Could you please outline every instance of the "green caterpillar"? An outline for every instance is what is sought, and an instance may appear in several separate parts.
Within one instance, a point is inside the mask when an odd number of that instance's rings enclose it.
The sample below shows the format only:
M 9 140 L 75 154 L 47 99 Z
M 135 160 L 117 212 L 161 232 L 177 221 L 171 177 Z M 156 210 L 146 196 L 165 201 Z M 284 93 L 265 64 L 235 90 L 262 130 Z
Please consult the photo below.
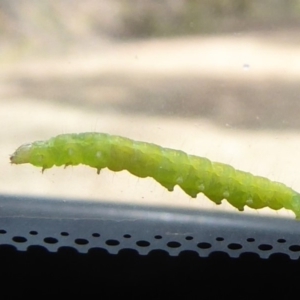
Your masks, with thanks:
M 115 171 L 127 170 L 132 174 L 141 178 L 152 177 L 169 191 L 173 191 L 175 185 L 179 185 L 185 193 L 195 198 L 199 192 L 205 194 L 209 199 L 218 204 L 224 199 L 241 211 L 247 206 L 256 209 L 267 207 L 276 210 L 283 208 L 293 211 L 298 219 L 300 219 L 300 194 L 281 183 L 270 181 L 269 179 L 234 169 L 232 166 L 216 162 L 212 162 L 205 158 L 187 154 L 183 151 L 164 148 L 157 145 L 144 142 L 135 141 L 127 138 L 100 133 L 81 133 L 79 134 L 62 134 L 45 141 L 38 141 L 20 146 L 10 158 L 11 163 L 18 164 L 29 163 L 38 167 L 42 167 L 43 171 L 54 166 L 65 166 L 83 164 L 96 168 L 98 175 L 101 169 L 106 168 Z

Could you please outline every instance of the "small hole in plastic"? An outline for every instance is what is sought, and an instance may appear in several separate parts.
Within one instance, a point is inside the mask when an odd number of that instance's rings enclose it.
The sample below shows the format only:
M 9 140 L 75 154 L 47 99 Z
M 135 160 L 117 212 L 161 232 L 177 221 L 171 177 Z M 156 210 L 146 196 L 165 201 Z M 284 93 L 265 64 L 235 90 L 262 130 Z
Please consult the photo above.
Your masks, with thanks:
M 198 248 L 203 249 L 207 249 L 211 248 L 212 245 L 210 243 L 204 242 L 200 242 L 202 243 L 198 243 L 197 246 Z
M 285 239 L 281 238 L 282 239 L 278 239 L 277 242 L 280 243 L 285 243 L 287 241 Z
M 14 238 L 13 236 L 13 241 L 19 243 L 23 243 L 27 241 L 28 240 L 24 237 L 19 236 L 15 236 Z
M 111 240 L 107 240 L 106 243 L 107 245 L 112 246 L 116 246 L 120 244 L 121 243 L 117 240 L 109 239 Z
M 37 235 L 39 233 L 36 231 L 30 231 L 29 234 L 32 235 Z
M 137 245 L 141 247 L 146 247 L 150 246 L 150 243 L 147 241 L 142 240 L 135 243 L 137 244 Z
M 299 252 L 300 250 L 300 245 L 291 245 L 289 248 L 290 251 L 295 252 Z
M 131 235 L 129 234 L 124 234 L 123 237 L 126 238 L 131 238 Z
M 192 236 L 191 236 L 187 236 L 185 239 L 189 241 L 194 239 L 193 238 Z
M 92 236 L 95 237 L 100 237 L 100 234 L 98 233 L 93 233 Z
M 256 240 L 253 238 L 247 238 L 247 242 L 254 242 Z
M 81 238 L 77 238 L 79 239 L 75 239 L 75 243 L 79 245 L 85 245 L 89 243 L 88 240 Z
M 242 248 L 242 245 L 241 245 L 237 243 L 232 243 L 227 246 L 227 247 L 232 250 L 238 250 Z
M 217 236 L 216 241 L 224 241 L 224 238 L 222 237 L 218 237 Z
M 6 230 L 0 229 L 0 234 L 6 234 L 8 232 Z
M 167 243 L 167 246 L 171 248 L 178 248 L 182 245 L 178 242 L 174 241 L 171 241 Z
M 48 244 L 55 244 L 59 241 L 55 238 L 51 237 L 46 237 L 45 239 L 44 237 L 44 242 Z
M 162 236 L 160 235 L 155 235 L 155 237 L 153 238 L 158 239 L 162 239 Z
M 61 236 L 69 236 L 69 233 L 67 232 L 61 232 Z
M 270 245 L 268 244 L 262 244 L 258 246 L 259 249 L 263 251 L 268 251 L 274 248 Z

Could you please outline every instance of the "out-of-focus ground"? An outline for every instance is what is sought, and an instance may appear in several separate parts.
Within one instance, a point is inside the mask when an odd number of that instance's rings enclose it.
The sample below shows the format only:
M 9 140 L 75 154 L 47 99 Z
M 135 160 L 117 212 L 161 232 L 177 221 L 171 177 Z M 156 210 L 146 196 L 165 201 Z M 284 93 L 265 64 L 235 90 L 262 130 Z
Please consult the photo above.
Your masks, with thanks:
M 42 174 L 40 170 L 30 165 L 15 166 L 9 164 L 9 156 L 20 144 L 51 137 L 61 133 L 95 131 L 121 135 L 178 149 L 214 160 L 230 164 L 236 168 L 282 182 L 300 192 L 300 181 L 297 175 L 300 164 L 300 117 L 300 45 L 299 26 L 292 25 L 287 28 L 280 28 L 205 35 L 201 34 L 169 37 L 157 37 L 121 40 L 103 39 L 101 43 L 62 54 L 17 57 L 6 54 L 0 61 L 0 193 L 106 201 L 114 201 L 153 205 L 174 206 L 202 209 L 235 210 L 224 201 L 219 207 L 200 195 L 196 199 L 192 199 L 177 188 L 171 194 L 153 180 L 136 178 L 127 172 L 114 173 L 104 170 L 98 177 L 95 170 L 84 166 L 51 169 Z M 265 209 L 257 211 L 246 209 L 247 213 L 269 214 L 293 217 L 292 213 L 284 211 L 276 212 Z

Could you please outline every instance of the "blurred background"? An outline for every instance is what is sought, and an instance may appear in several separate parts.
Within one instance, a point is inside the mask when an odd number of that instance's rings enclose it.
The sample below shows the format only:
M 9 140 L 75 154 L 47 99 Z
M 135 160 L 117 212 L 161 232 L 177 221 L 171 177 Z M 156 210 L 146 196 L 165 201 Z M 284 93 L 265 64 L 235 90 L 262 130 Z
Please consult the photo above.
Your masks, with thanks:
M 17 166 L 9 164 L 9 156 L 20 144 L 49 138 L 61 133 L 95 131 L 121 135 L 178 149 L 213 160 L 231 164 L 236 168 L 282 182 L 300 192 L 298 171 L 300 164 L 300 83 L 300 0 L 201 0 L 168 0 L 164 1 L 130 0 L 119 1 L 89 0 L 85 1 L 31 0 L 16 1 L 0 0 L 0 169 L 0 193 L 104 201 L 113 201 L 204 209 L 234 210 L 223 201 L 224 205 L 217 206 L 202 195 L 193 200 L 178 188 L 171 194 L 151 179 L 138 179 L 125 172 L 115 173 L 104 170 L 98 177 L 94 170 L 87 167 L 53 168 L 41 174 L 40 170 L 29 165 Z M 255 211 L 246 208 L 247 212 L 294 217 L 291 212 Z

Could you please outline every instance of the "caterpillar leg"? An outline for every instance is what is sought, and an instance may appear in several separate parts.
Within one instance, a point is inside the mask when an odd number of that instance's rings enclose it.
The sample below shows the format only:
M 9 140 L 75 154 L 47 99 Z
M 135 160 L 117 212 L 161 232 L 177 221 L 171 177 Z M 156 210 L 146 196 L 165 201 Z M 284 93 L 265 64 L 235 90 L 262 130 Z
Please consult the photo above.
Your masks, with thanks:
M 48 167 L 42 167 L 42 171 L 41 169 L 42 175 L 47 168 L 48 170 Z
M 174 191 L 174 184 L 171 184 L 167 182 L 165 182 L 157 181 L 170 192 Z

